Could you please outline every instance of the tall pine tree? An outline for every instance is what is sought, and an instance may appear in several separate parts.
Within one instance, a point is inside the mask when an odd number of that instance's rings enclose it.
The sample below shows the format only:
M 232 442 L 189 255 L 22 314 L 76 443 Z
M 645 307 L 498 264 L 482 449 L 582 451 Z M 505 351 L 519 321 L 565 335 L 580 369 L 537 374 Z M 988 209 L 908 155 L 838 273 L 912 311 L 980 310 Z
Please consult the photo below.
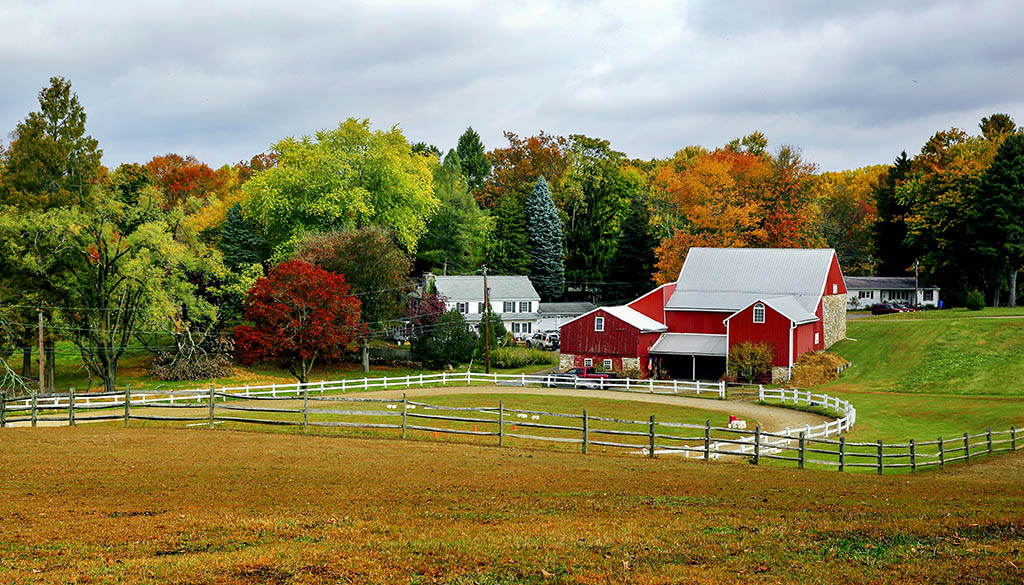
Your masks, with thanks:
M 524 211 L 531 260 L 530 265 L 530 279 L 539 294 L 545 301 L 562 296 L 565 286 L 562 224 L 545 178 L 541 175 L 527 199 Z
M 905 217 L 911 210 L 911 202 L 902 202 L 897 195 L 897 187 L 908 178 L 911 168 L 911 162 L 904 150 L 890 167 L 887 173 L 881 177 L 874 191 L 878 217 L 873 234 L 875 253 L 877 260 L 876 273 L 881 276 L 902 276 L 914 262 L 916 257 L 915 251 L 906 243 L 907 229 Z
M 490 172 L 492 164 L 486 156 L 484 146 L 477 132 L 470 126 L 459 138 L 456 151 L 460 161 L 462 173 L 467 179 L 471 191 L 478 191 L 482 186 L 484 181 Z
M 660 243 L 650 225 L 650 214 L 648 208 L 640 197 L 634 195 L 629 212 L 618 237 L 616 249 L 606 273 L 607 282 L 602 295 L 605 301 L 616 303 L 630 301 L 653 289 L 655 285 L 653 278 L 657 259 L 654 250 Z
M 225 264 L 233 270 L 237 270 L 241 264 L 261 264 L 267 261 L 270 256 L 270 247 L 265 234 L 261 225 L 244 217 L 239 203 L 235 203 L 227 212 L 221 237 L 220 247 L 224 255 Z
M 976 192 L 977 218 L 970 224 L 975 237 L 971 245 L 987 259 L 992 268 L 1009 277 L 1009 307 L 1016 306 L 1016 292 L 1017 274 L 1024 265 L 1024 134 L 1018 134 L 1008 136 L 1000 146 L 992 163 L 982 177 L 980 185 Z
M 40 111 L 30 113 L 26 119 L 18 124 L 12 134 L 13 140 L 5 154 L 0 179 L 0 203 L 8 203 L 22 210 L 65 207 L 93 200 L 94 184 L 101 171 L 100 165 L 102 154 L 95 139 L 85 133 L 86 114 L 79 102 L 77 94 L 71 92 L 71 83 L 60 77 L 52 77 L 49 86 L 38 93 Z

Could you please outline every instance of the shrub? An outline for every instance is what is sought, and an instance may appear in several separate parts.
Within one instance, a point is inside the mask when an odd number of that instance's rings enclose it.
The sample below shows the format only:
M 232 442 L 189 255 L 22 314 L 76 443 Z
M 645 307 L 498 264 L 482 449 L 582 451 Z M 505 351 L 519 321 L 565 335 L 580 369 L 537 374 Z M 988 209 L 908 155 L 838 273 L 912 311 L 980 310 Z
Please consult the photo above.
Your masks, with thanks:
M 458 311 L 450 311 L 441 315 L 432 325 L 416 328 L 411 344 L 412 356 L 430 368 L 436 368 L 463 363 L 472 358 L 475 342 L 473 334 L 469 332 L 464 318 Z
M 500 347 L 491 351 L 490 356 L 491 367 L 506 369 L 523 367 L 531 365 L 553 365 L 557 364 L 557 355 L 553 352 L 547 352 L 535 349 L 514 347 Z
M 774 359 L 774 349 L 769 343 L 763 343 L 743 342 L 732 347 L 729 352 L 729 367 L 751 382 L 759 376 L 768 374 L 771 370 L 771 366 Z
M 977 290 L 972 290 L 967 296 L 965 303 L 966 307 L 970 310 L 980 310 L 984 308 L 985 304 L 985 300 L 983 294 Z
M 506 329 L 499 314 L 491 312 L 488 318 L 490 325 L 489 347 L 492 353 L 495 349 L 501 345 L 509 345 L 507 338 L 512 336 Z M 479 328 L 479 337 L 475 354 L 478 359 L 484 357 L 485 333 L 485 325 L 482 319 Z M 514 338 L 511 343 L 514 344 Z
M 617 378 L 628 378 L 639 379 L 643 377 L 643 374 L 639 364 L 632 364 L 628 366 L 625 365 L 614 372 Z

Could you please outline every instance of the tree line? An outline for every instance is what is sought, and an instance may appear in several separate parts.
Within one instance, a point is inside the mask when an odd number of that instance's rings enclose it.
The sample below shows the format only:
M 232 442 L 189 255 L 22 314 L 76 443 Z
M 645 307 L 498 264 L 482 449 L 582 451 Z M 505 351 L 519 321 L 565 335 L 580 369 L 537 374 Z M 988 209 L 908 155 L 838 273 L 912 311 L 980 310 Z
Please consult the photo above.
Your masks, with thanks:
M 937 132 L 912 159 L 903 153 L 893 163 L 840 172 L 821 172 L 792 145 L 769 149 L 767 137 L 757 131 L 712 149 L 688 145 L 666 159 L 635 159 L 613 149 L 608 140 L 576 134 L 520 136 L 506 131 L 505 143 L 488 149 L 470 126 L 447 151 L 423 142 L 410 142 L 399 128 L 374 129 L 368 120 L 349 119 L 308 136 L 284 138 L 250 159 L 215 169 L 192 156 L 171 153 L 107 170 L 97 141 L 85 131 L 86 114 L 67 80 L 55 77 L 39 94 L 39 108 L 18 124 L 0 150 L 0 352 L 4 381 L 27 378 L 38 313 L 48 322 L 44 351 L 52 353 L 57 339 L 73 342 L 88 372 L 113 389 L 119 358 L 137 347 L 151 352 L 162 375 L 210 377 L 227 367 L 222 355 L 233 350 L 247 360 L 275 359 L 302 373 L 318 359 L 337 359 L 341 349 L 361 351 L 364 363 L 372 341 L 412 318 L 425 334 L 436 328 L 443 306 L 417 295 L 412 274 L 476 274 L 485 263 L 493 274 L 527 274 L 544 300 L 626 301 L 676 276 L 691 246 L 834 247 L 847 274 L 898 276 L 918 265 L 924 279 L 944 288 L 944 297 L 958 303 L 974 288 L 987 291 L 993 303 L 1016 303 L 1016 276 L 1024 262 L 1024 213 L 1021 190 L 1024 137 L 1007 114 L 983 118 L 977 137 L 957 128 Z M 298 305 L 280 302 L 289 286 L 331 281 L 341 296 L 319 302 L 336 308 L 333 319 L 346 336 L 330 339 L 297 364 L 273 352 L 289 344 L 259 329 Z M 22 370 L 12 368 L 6 359 L 21 350 Z M 261 295 L 280 305 L 259 307 Z M 306 326 L 286 319 L 297 332 Z

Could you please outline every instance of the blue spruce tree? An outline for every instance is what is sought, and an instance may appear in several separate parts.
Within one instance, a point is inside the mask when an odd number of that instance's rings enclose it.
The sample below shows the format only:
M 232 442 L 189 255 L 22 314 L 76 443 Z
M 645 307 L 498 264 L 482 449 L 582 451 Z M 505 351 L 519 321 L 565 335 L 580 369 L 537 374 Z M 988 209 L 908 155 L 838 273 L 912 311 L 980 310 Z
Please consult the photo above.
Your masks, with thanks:
M 548 300 L 562 296 L 565 286 L 562 224 L 545 178 L 541 176 L 526 201 L 525 214 L 529 249 L 531 258 L 530 267 L 530 279 L 541 297 Z

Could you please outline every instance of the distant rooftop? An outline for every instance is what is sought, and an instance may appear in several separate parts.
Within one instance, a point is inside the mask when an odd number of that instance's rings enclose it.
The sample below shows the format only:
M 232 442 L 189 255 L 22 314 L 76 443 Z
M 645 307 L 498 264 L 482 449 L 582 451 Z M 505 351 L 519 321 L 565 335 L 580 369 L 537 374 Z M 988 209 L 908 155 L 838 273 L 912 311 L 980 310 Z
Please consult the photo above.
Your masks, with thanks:
M 915 281 L 914 277 L 846 277 L 846 282 L 848 290 L 915 290 Z M 927 289 L 933 289 L 938 290 L 939 287 L 927 286 L 922 286 L 918 288 Z
M 438 294 L 450 301 L 483 301 L 483 276 L 434 276 L 434 283 Z M 496 300 L 531 300 L 539 302 L 540 298 L 527 276 L 489 276 L 487 280 L 490 297 Z

